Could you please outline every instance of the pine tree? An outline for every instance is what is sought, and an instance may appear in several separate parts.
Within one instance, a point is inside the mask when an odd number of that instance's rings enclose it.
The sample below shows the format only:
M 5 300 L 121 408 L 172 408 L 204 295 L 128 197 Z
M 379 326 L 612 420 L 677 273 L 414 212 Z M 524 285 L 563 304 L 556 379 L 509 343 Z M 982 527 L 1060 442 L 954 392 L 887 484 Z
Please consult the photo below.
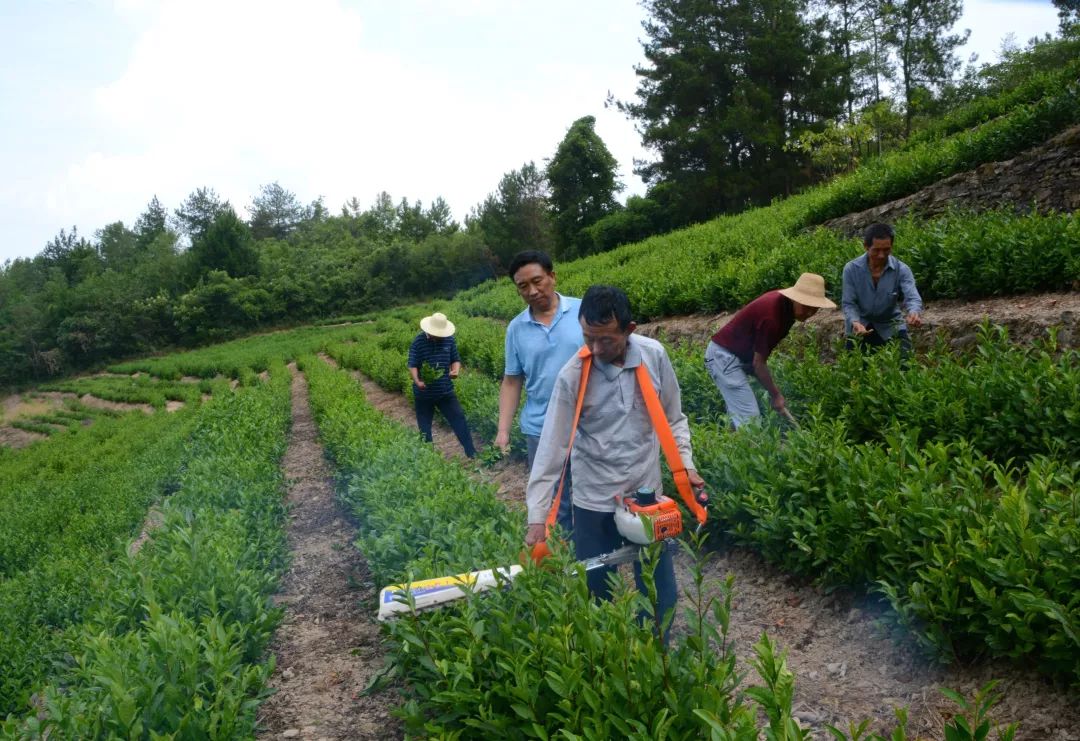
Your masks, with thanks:
M 618 163 L 595 131 L 595 117 L 587 116 L 577 120 L 572 124 L 547 167 L 547 177 L 550 188 L 550 204 L 557 242 L 557 255 L 565 259 L 587 254 L 592 243 L 582 231 L 619 207 L 614 195 L 624 187 L 617 179 Z

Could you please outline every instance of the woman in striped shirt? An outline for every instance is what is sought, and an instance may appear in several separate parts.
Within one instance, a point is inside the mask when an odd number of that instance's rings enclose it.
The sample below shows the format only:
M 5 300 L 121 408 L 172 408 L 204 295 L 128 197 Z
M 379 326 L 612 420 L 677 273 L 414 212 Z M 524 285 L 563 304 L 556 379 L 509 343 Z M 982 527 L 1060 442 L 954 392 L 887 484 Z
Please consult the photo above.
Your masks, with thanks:
M 476 452 L 464 413 L 454 391 L 452 380 L 459 375 L 461 366 L 460 358 L 454 336 L 455 326 L 440 312 L 420 320 L 421 331 L 410 344 L 407 365 L 413 381 L 413 391 L 418 427 L 428 442 L 432 442 L 432 425 L 435 408 L 439 409 L 455 433 L 467 457 L 474 459 Z

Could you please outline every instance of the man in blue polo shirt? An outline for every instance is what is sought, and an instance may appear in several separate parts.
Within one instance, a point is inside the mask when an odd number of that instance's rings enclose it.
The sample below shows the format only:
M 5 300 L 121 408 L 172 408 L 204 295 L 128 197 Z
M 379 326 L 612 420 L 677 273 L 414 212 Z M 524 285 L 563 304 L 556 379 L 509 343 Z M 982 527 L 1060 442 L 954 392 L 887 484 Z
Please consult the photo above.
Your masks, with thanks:
M 519 253 L 510 264 L 509 275 L 528 307 L 508 323 L 505 342 L 505 368 L 500 390 L 498 427 L 495 444 L 505 452 L 509 450 L 510 430 L 524 388 L 526 399 L 519 423 L 527 443 L 528 467 L 532 469 L 548 405 L 559 371 L 584 343 L 578 314 L 581 299 L 562 296 L 555 291 L 556 278 L 551 259 L 545 252 L 530 250 Z M 557 523 L 568 533 L 572 530 L 572 503 L 570 470 L 567 474 Z

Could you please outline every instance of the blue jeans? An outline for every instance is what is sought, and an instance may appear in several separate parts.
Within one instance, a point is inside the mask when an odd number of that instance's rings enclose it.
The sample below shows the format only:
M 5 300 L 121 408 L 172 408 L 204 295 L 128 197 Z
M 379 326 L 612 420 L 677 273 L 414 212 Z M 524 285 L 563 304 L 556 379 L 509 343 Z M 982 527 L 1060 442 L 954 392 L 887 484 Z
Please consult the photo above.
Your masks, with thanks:
M 736 429 L 747 422 L 761 416 L 757 399 L 750 385 L 748 376 L 740 359 L 731 352 L 714 342 L 710 342 L 705 352 L 705 366 L 707 371 L 723 397 L 732 426 Z
M 574 520 L 573 516 L 572 495 L 572 475 L 569 463 L 566 468 L 565 483 L 562 493 L 556 522 L 564 531 L 568 535 L 572 533 Z M 539 436 L 526 435 L 527 451 L 527 468 L 531 471 L 540 439 Z M 556 482 L 556 491 L 559 486 Z
M 467 457 L 472 458 L 476 457 L 476 452 L 463 410 L 455 393 L 432 398 L 426 398 L 418 395 L 414 396 L 416 416 L 418 427 L 427 442 L 432 442 L 432 426 L 435 407 L 439 409 L 455 433 L 464 450 Z
M 616 528 L 613 512 L 597 512 L 573 506 L 574 523 L 573 540 L 577 559 L 585 559 L 615 550 L 626 543 Z M 677 586 L 671 549 L 678 546 L 672 539 L 662 544 L 662 551 L 655 570 L 655 582 L 658 605 L 661 615 L 667 615 L 669 611 L 674 611 L 677 601 Z M 614 566 L 587 571 L 587 581 L 590 593 L 601 599 L 610 600 L 610 587 L 607 576 L 615 571 Z M 635 582 L 639 591 L 646 595 L 645 585 L 641 575 L 641 563 L 637 560 L 634 564 Z M 665 644 L 669 639 L 670 625 L 664 636 Z

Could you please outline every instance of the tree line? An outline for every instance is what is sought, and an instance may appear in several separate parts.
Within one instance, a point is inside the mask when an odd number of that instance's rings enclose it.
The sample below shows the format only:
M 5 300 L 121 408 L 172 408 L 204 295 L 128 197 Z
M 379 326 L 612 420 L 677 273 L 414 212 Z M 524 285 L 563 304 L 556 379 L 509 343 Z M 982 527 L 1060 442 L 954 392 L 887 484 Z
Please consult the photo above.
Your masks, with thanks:
M 259 327 L 376 310 L 405 301 L 451 293 L 503 274 L 513 255 L 525 248 L 544 249 L 561 260 L 584 256 L 726 213 L 764 204 L 894 147 L 947 111 L 988 92 L 1009 89 L 1037 70 L 1058 68 L 1078 54 L 1078 0 L 1057 0 L 1064 39 L 1033 42 L 1027 50 L 1006 49 L 1002 63 L 970 68 L 959 78 L 955 50 L 965 36 L 949 32 L 961 12 L 960 0 L 709 0 L 645 0 L 644 53 L 635 100 L 608 100 L 634 121 L 653 159 L 634 165 L 648 186 L 646 194 L 619 202 L 618 164 L 596 131 L 594 116 L 577 118 L 542 166 L 530 161 L 505 174 L 492 192 L 458 224 L 442 197 L 427 205 L 380 193 L 369 207 L 352 198 L 332 214 L 321 198 L 306 204 L 277 182 L 263 186 L 248 206 L 246 220 L 210 187 L 198 188 L 170 212 L 155 196 L 131 227 L 116 221 L 89 238 L 63 229 L 36 257 L 7 263 L 0 270 L 0 386 L 38 379 L 172 346 L 210 342 Z

